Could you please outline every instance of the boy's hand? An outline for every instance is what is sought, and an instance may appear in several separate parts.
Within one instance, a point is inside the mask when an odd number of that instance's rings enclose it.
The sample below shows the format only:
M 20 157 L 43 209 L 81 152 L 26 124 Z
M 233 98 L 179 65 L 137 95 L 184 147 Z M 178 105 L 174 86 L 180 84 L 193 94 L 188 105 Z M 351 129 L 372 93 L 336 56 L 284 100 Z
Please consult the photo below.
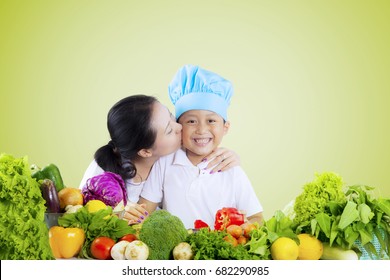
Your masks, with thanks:
M 149 215 L 145 208 L 146 205 L 144 204 L 137 204 L 134 203 L 130 204 L 125 207 L 125 211 L 123 217 L 124 220 L 127 220 L 129 225 L 133 224 L 142 223 L 147 216 Z
M 213 159 L 213 160 L 209 162 L 206 168 L 208 169 L 214 166 L 214 167 L 210 172 L 210 173 L 221 172 L 240 165 L 240 159 L 238 155 L 234 151 L 226 149 L 226 148 L 219 147 L 205 158 L 204 161 L 206 161 L 209 159 Z

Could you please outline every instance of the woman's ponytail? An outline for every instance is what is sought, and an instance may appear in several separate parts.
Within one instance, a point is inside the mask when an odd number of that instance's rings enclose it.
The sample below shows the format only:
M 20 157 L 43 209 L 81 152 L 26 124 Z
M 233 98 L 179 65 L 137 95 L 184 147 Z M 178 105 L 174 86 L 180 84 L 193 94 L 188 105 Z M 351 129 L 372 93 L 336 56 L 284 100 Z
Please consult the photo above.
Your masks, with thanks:
M 112 141 L 109 142 L 109 143 L 101 147 L 96 151 L 94 156 L 95 160 L 97 163 L 103 170 L 119 174 L 121 167 L 119 155 L 115 152 L 115 148 L 113 148 Z
M 120 174 L 122 178 L 133 178 L 136 176 L 137 172 L 136 167 L 132 161 L 128 159 L 122 159 L 122 164 L 120 169 L 121 169 L 119 174 Z

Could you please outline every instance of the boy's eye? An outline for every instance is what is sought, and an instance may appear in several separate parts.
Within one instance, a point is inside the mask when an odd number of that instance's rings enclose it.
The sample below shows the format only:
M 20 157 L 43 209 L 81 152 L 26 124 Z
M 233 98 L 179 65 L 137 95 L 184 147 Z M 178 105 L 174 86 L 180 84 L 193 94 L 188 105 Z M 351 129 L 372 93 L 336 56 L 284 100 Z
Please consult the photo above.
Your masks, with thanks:
M 207 121 L 210 123 L 215 123 L 217 121 L 213 119 L 211 119 Z
M 189 124 L 193 124 L 197 121 L 193 120 L 188 120 L 187 123 Z

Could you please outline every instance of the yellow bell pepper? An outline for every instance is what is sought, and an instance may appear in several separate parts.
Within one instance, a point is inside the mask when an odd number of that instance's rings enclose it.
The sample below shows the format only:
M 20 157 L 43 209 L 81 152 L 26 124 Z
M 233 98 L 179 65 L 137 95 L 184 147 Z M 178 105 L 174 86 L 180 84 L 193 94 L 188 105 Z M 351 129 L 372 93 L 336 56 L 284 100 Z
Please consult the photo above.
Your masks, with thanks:
M 71 258 L 77 255 L 80 251 L 82 247 L 85 240 L 85 233 L 83 229 L 79 228 L 66 228 L 58 226 L 54 226 L 49 229 L 49 241 L 52 252 L 55 258 Z

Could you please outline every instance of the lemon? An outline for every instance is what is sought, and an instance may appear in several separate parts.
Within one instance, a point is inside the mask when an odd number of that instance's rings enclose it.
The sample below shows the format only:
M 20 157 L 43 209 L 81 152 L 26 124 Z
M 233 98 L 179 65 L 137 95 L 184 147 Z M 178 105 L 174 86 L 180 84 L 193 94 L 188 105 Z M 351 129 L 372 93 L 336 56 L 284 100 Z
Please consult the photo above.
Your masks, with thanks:
M 271 253 L 272 259 L 277 260 L 296 260 L 298 257 L 299 253 L 299 249 L 298 245 L 293 239 L 286 237 L 281 237 L 272 243 L 270 250 L 271 248 Z
M 316 238 L 316 237 L 309 234 L 303 233 L 298 235 L 299 241 L 300 239 L 299 250 L 299 254 L 298 259 L 303 260 L 318 260 L 322 256 L 323 250 L 323 245 L 321 241 Z
M 87 208 L 88 212 L 93 213 L 98 211 L 102 209 L 106 209 L 107 207 L 105 203 L 100 200 L 89 200 L 85 206 Z

